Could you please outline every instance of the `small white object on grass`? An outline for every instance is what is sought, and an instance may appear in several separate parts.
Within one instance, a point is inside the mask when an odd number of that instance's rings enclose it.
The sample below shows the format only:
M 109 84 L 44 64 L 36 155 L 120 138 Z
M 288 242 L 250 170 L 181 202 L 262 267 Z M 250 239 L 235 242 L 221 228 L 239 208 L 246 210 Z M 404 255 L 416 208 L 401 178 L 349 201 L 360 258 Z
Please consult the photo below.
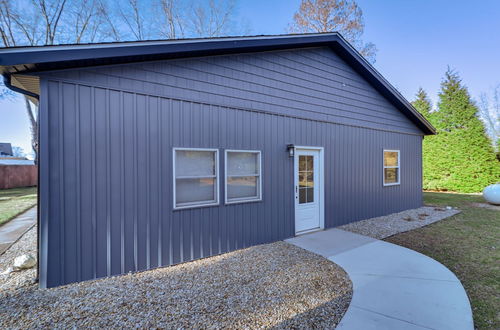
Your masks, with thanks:
M 450 206 L 447 206 L 446 208 L 447 210 L 451 210 L 454 208 Z
M 34 267 L 36 264 L 36 260 L 32 255 L 28 254 L 24 254 L 24 255 L 19 256 L 14 259 L 13 268 L 14 270 L 18 270 L 27 269 Z
M 500 205 L 500 183 L 496 183 L 498 184 L 493 184 L 486 187 L 483 191 L 483 196 L 486 201 L 491 204 Z

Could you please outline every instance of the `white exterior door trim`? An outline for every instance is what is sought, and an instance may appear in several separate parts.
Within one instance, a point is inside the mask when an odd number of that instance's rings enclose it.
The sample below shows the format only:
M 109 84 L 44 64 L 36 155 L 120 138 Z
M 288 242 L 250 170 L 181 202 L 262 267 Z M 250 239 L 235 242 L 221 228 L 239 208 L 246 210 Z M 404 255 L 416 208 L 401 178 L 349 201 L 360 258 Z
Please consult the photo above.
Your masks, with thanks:
M 294 188 L 293 186 L 294 194 L 294 213 L 295 235 L 299 235 L 314 231 L 321 230 L 325 228 L 324 214 L 325 206 L 325 189 L 324 166 L 324 147 L 299 146 L 295 146 L 294 149 Z M 308 151 L 318 151 L 319 170 L 318 177 L 319 199 L 318 201 L 319 205 L 319 228 L 314 228 L 307 230 L 297 231 L 297 226 L 298 212 L 297 208 L 298 202 L 298 170 L 297 151 L 301 150 Z

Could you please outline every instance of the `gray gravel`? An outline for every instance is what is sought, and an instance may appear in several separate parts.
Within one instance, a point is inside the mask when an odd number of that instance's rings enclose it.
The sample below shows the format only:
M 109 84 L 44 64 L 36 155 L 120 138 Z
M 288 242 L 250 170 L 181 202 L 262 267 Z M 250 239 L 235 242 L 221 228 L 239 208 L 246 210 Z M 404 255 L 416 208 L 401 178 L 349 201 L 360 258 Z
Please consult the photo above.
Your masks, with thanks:
M 8 268 L 13 265 L 13 262 L 16 257 L 25 254 L 30 254 L 36 258 L 37 257 L 36 240 L 36 225 L 29 230 L 15 243 L 0 256 L 0 274 L 4 272 Z M 36 267 L 31 269 L 12 273 L 8 275 L 0 275 L 0 292 L 10 288 L 16 288 L 33 285 L 36 275 Z
M 452 216 L 461 212 L 457 209 L 448 209 L 439 207 L 427 206 L 422 207 L 388 215 L 359 221 L 338 227 L 340 229 L 360 234 L 378 239 L 383 239 L 390 236 L 425 226 Z
M 324 258 L 284 242 L 277 242 L 253 247 L 180 265 L 132 274 L 74 284 L 52 289 L 39 289 L 32 283 L 34 270 L 20 272 L 0 279 L 0 328 L 81 327 L 109 327 L 216 328 L 236 327 L 241 328 L 275 327 L 280 328 L 334 328 L 347 309 L 352 295 L 352 285 L 346 273 L 338 266 Z M 33 248 L 35 229 L 32 229 L 1 258 L 2 268 L 7 259 Z

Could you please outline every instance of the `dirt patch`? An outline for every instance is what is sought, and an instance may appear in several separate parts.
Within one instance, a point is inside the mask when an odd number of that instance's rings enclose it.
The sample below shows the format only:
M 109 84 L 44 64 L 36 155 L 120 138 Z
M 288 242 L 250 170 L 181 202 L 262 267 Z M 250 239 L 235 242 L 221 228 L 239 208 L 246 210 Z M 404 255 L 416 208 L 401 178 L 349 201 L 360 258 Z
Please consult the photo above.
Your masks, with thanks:
M 500 211 L 500 205 L 496 205 L 485 203 L 469 203 L 470 206 L 475 207 L 483 208 L 493 210 Z

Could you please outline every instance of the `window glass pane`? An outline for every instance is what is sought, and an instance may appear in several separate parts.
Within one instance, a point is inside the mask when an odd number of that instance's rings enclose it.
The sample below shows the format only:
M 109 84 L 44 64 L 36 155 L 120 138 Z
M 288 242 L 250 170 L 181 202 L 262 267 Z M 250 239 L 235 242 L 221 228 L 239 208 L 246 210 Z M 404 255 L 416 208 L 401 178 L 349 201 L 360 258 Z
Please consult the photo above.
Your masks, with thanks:
M 299 188 L 299 204 L 302 204 L 307 202 L 307 188 Z
M 314 202 L 314 188 L 307 188 L 307 203 L 311 203 Z
M 384 181 L 386 184 L 389 183 L 397 183 L 398 181 L 398 169 L 396 168 L 385 168 L 384 171 Z
M 307 186 L 310 187 L 314 187 L 314 173 L 312 172 L 307 172 Z
M 176 203 L 177 205 L 185 203 L 202 202 L 215 202 L 215 188 L 214 184 L 215 180 L 214 178 L 201 178 L 199 179 L 176 179 Z
M 300 155 L 299 158 L 299 171 L 306 171 L 307 169 L 307 156 Z
M 398 152 L 391 152 L 385 151 L 384 154 L 384 166 L 399 166 L 398 163 Z
M 306 187 L 307 185 L 307 173 L 309 172 L 299 172 L 299 187 Z
M 184 176 L 208 176 L 215 175 L 215 151 L 203 151 L 181 150 L 176 150 L 176 160 L 175 169 L 177 177 Z
M 228 175 L 240 175 L 259 174 L 259 153 L 243 152 L 227 152 L 227 165 Z
M 258 198 L 258 183 L 259 185 L 258 177 L 253 176 L 251 177 L 227 177 L 227 195 L 228 199 L 241 198 Z
M 307 170 L 309 171 L 313 171 L 314 169 L 314 157 L 312 156 L 306 156 L 307 158 Z

